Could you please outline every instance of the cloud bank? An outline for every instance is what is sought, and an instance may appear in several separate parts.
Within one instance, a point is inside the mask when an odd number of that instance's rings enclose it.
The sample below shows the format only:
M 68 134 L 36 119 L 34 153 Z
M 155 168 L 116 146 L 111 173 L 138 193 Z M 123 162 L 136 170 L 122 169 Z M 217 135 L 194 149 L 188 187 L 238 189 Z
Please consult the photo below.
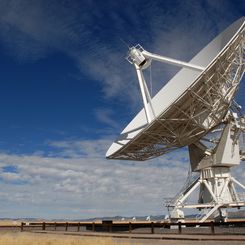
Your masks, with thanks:
M 102 141 L 75 141 L 49 142 L 50 151 L 48 156 L 40 155 L 19 155 L 0 153 L 0 166 L 2 170 L 0 176 L 2 190 L 0 194 L 3 205 L 0 213 L 1 217 L 5 216 L 16 217 L 22 217 L 24 209 L 30 208 L 28 215 L 30 217 L 65 218 L 81 218 L 111 215 L 122 215 L 129 216 L 150 214 L 158 214 L 163 212 L 163 197 L 172 197 L 181 187 L 185 180 L 188 168 L 186 161 L 186 152 L 182 152 L 181 157 L 179 153 L 174 153 L 161 159 L 146 163 L 138 163 L 118 161 L 109 161 L 104 159 L 104 152 L 110 142 Z M 18 209 L 13 209 L 8 215 L 10 203 L 18 205 Z M 50 213 L 46 214 L 48 209 Z

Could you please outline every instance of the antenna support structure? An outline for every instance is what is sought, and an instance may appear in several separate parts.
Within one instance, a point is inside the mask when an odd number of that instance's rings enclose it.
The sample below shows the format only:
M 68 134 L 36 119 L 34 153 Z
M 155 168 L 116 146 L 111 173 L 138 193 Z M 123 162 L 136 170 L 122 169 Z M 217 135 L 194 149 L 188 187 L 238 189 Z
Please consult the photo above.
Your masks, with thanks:
M 245 191 L 245 186 L 242 184 L 231 175 L 231 168 L 235 167 L 240 165 L 240 160 L 244 160 L 244 152 L 240 151 L 239 142 L 239 138 L 245 130 L 245 120 L 244 116 L 238 118 L 236 113 L 229 113 L 224 123 L 224 127 L 221 133 L 221 136 L 213 150 L 209 150 L 201 141 L 195 143 L 188 146 L 192 172 L 196 172 L 199 173 L 199 177 L 190 182 L 178 195 L 167 204 L 167 208 L 172 208 L 171 216 L 172 220 L 179 220 L 184 218 L 184 212 L 181 210 L 186 208 L 193 209 L 198 209 L 203 212 L 198 216 L 199 222 L 203 222 L 211 217 L 221 221 L 226 221 L 228 216 L 227 212 L 227 208 L 239 208 L 245 206 L 245 194 L 237 194 L 236 187 L 239 187 Z M 192 204 L 188 203 L 188 198 L 199 188 L 198 200 L 196 204 Z
M 145 111 L 146 117 L 148 124 L 154 119 L 155 119 L 155 115 L 151 100 L 151 97 L 143 74 L 143 70 L 147 68 L 151 65 L 152 60 L 153 60 L 181 67 L 183 67 L 198 71 L 204 71 L 206 67 L 203 67 L 178 60 L 156 54 L 151 53 L 143 49 L 143 48 L 140 44 L 136 44 L 138 45 L 129 48 L 128 57 L 127 55 L 126 60 L 130 63 L 134 65 L 136 70 L 139 83 Z
M 230 109 L 221 124 L 223 125 L 221 137 L 217 140 L 214 148 L 210 149 L 204 144 L 202 139 L 188 145 L 191 167 L 192 172 L 196 172 L 199 176 L 185 187 L 186 188 L 166 205 L 171 210 L 170 217 L 173 220 L 183 220 L 185 216 L 182 210 L 186 208 L 197 209 L 203 212 L 198 218 L 199 222 L 203 222 L 212 217 L 217 217 L 225 221 L 227 218 L 226 208 L 239 208 L 245 206 L 245 196 L 239 195 L 236 190 L 237 186 L 245 190 L 245 186 L 231 176 L 231 168 L 238 166 L 241 160 L 245 160 L 245 152 L 240 150 L 239 143 L 239 139 L 245 130 L 245 117 L 236 113 Z M 151 53 L 145 50 L 139 44 L 130 48 L 126 59 L 135 67 L 139 83 L 141 93 L 143 101 L 145 114 L 148 125 L 156 118 L 152 103 L 150 94 L 144 77 L 143 70 L 147 68 L 151 65 L 152 60 L 169 64 L 201 72 L 205 71 L 205 67 L 185 62 L 156 54 Z M 188 203 L 188 198 L 199 189 L 198 199 L 196 203 Z M 234 102 L 236 107 L 240 109 L 242 108 Z M 240 62 L 244 63 L 244 59 Z

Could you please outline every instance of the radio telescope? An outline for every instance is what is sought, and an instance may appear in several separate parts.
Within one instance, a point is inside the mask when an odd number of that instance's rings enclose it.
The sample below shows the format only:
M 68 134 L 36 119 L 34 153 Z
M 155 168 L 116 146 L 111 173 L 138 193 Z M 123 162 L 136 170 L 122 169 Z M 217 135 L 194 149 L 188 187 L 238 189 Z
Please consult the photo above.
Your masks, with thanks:
M 245 151 L 240 149 L 239 144 L 245 130 L 245 118 L 241 112 L 241 107 L 235 102 L 234 98 L 245 70 L 245 18 L 243 17 L 232 24 L 205 47 L 189 62 L 185 62 L 149 52 L 145 50 L 139 45 L 134 46 L 129 49 L 127 60 L 135 67 L 143 100 L 144 107 L 135 117 L 122 132 L 119 137 L 111 146 L 105 155 L 109 159 L 136 160 L 141 161 L 157 157 L 184 146 L 188 146 L 191 167 L 191 171 L 198 173 L 198 177 L 188 184 L 167 206 L 173 209 L 170 217 L 178 219 L 184 218 L 183 208 L 196 208 L 200 210 L 206 210 L 199 220 L 203 222 L 211 216 L 218 212 L 221 218 L 226 218 L 226 208 L 239 208 L 245 206 L 245 202 L 237 192 L 235 188 L 236 185 L 244 189 L 245 187 L 230 174 L 231 168 L 239 165 L 241 160 L 245 160 Z M 152 60 L 182 67 L 182 68 L 152 99 L 149 92 L 143 71 L 149 68 Z M 188 203 L 188 197 L 199 188 L 199 197 L 195 204 Z

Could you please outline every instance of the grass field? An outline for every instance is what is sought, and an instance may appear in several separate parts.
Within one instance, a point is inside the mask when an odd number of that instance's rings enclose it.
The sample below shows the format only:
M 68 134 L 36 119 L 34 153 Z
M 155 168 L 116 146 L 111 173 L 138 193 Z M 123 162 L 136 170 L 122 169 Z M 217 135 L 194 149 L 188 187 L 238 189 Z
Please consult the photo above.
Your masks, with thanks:
M 11 225 L 9 226 L 14 225 L 21 225 L 21 221 L 7 220 L 0 220 L 0 225 Z
M 136 245 L 140 245 L 140 243 L 130 241 L 128 242 L 114 241 L 113 239 L 109 238 L 86 238 L 67 236 L 68 237 L 63 236 L 53 235 L 44 235 L 21 233 L 7 233 L 5 234 L 1 234 L 0 239 L 0 245 L 132 245 L 132 244 Z

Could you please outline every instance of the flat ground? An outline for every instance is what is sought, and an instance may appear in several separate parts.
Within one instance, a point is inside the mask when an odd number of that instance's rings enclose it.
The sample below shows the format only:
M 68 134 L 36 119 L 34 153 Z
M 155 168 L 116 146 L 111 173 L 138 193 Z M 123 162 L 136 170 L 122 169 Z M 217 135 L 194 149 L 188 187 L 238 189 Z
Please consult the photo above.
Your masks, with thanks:
M 225 241 L 223 236 L 215 236 L 213 237 L 215 240 L 206 241 L 198 240 L 190 241 L 192 240 L 172 240 L 168 236 L 167 240 L 162 240 L 152 239 L 151 235 L 150 239 L 139 239 L 119 238 L 92 237 L 80 236 L 69 235 L 59 234 L 41 233 L 19 232 L 1 232 L 0 241 L 0 245 L 40 245 L 44 244 L 55 245 L 90 245 L 146 245 L 144 244 L 153 245 L 216 245 L 220 244 L 225 245 L 245 245 L 245 236 L 239 237 L 244 239 L 243 241 L 229 240 Z M 200 235 L 184 235 L 186 236 L 181 236 L 184 239 L 194 239 L 199 237 L 201 239 L 208 237 Z M 228 234 L 225 238 L 229 239 L 232 237 Z M 209 240 L 213 238 L 208 236 Z M 175 239 L 177 237 L 171 236 Z M 221 238 L 223 240 L 216 240 Z M 178 239 L 181 237 L 179 236 L 177 236 Z
M 63 226 L 55 231 L 53 228 L 45 231 L 38 230 L 25 227 L 26 231 L 20 233 L 20 228 L 10 228 L 6 227 L 0 229 L 0 245 L 41 245 L 45 244 L 54 245 L 126 245 L 146 245 L 144 244 L 153 245 L 217 245 L 221 244 L 224 245 L 245 245 L 245 227 L 236 228 L 232 227 L 225 228 L 221 227 L 215 227 L 216 235 L 210 235 L 210 228 L 186 228 L 182 230 L 183 234 L 178 234 L 176 229 L 171 230 L 167 229 L 168 230 L 155 229 L 156 234 L 150 234 L 150 229 L 136 229 L 131 234 L 127 232 L 114 233 L 94 232 L 84 230 L 77 233 L 77 228 L 69 227 L 69 231 L 65 231 Z M 9 221 L 1 221 L 0 225 L 19 225 L 21 222 Z

